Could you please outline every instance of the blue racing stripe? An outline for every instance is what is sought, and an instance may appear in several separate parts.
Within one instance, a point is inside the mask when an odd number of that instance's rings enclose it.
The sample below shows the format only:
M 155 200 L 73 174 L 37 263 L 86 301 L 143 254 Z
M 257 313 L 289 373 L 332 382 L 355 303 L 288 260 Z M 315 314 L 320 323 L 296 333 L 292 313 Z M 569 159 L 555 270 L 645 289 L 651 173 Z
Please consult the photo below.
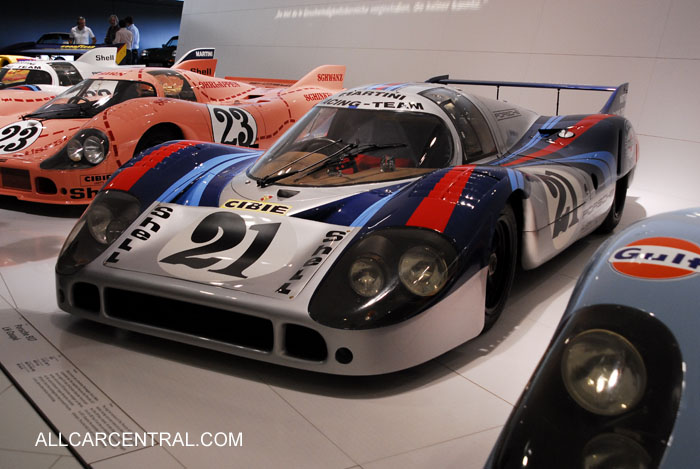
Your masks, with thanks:
M 521 154 L 533 147 L 535 145 L 545 137 L 538 131 L 530 140 L 529 142 L 519 149 L 513 152 L 507 157 L 499 161 L 499 164 L 504 164 L 511 160 L 521 156 Z M 547 122 L 540 128 L 545 130 L 549 129 L 553 127 L 565 117 L 563 116 L 554 116 L 547 120 Z
M 403 188 L 402 188 L 393 192 L 389 195 L 377 201 L 370 206 L 359 215 L 350 225 L 352 227 L 362 227 L 388 202 L 399 193 L 400 193 Z
M 600 168 L 606 182 L 612 177 L 612 169 L 609 163 L 615 160 L 611 152 L 592 152 L 563 158 L 556 159 L 557 163 L 576 163 L 589 164 Z M 532 159 L 534 160 L 519 165 L 519 167 L 536 166 L 544 164 L 551 164 L 551 161 Z
M 195 179 L 205 172 L 210 171 L 217 166 L 229 163 L 234 163 L 239 162 L 245 159 L 250 159 L 258 156 L 260 154 L 256 152 L 255 154 L 243 154 L 232 158 L 232 155 L 228 154 L 217 157 L 202 163 L 195 170 L 191 171 L 186 174 L 173 184 L 156 200 L 163 202 L 170 202 L 175 197 L 189 184 Z M 200 192 L 196 202 L 202 197 Z M 202 192 L 207 185 L 203 184 Z

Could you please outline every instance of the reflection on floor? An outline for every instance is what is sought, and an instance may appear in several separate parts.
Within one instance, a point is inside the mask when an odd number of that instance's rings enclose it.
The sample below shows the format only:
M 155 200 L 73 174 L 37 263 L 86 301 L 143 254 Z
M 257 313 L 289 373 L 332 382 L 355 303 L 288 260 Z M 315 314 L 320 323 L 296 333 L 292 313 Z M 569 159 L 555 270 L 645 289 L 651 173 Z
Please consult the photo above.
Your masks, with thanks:
M 287 369 L 77 320 L 58 310 L 54 294 L 53 266 L 60 247 L 80 212 L 72 209 L 46 208 L 0 197 L 0 319 L 18 314 L 82 376 L 117 409 L 146 431 L 187 434 L 192 445 L 207 433 L 242 435 L 239 446 L 153 446 L 127 451 L 117 457 L 82 457 L 95 468 L 128 467 L 248 467 L 365 468 L 480 467 L 551 336 L 583 266 L 605 238 L 594 234 L 572 246 L 568 251 L 532 272 L 519 273 L 506 312 L 491 331 L 422 366 L 385 376 L 364 378 L 334 377 Z M 0 418 L 4 424 L 0 440 L 0 467 L 67 468 L 81 466 L 66 448 L 36 444 L 38 437 L 52 431 L 12 383 L 0 373 Z M 662 181 L 664 140 L 642 136 L 643 160 L 628 196 L 621 226 L 653 214 L 700 205 L 700 195 L 691 183 L 692 171 Z M 672 141 L 677 152 L 697 155 L 700 144 Z

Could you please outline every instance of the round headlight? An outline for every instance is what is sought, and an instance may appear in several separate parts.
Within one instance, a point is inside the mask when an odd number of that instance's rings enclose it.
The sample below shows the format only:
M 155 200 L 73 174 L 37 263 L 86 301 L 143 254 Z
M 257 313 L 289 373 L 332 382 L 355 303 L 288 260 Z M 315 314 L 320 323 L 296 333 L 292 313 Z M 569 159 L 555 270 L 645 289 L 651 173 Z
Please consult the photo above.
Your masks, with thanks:
M 448 268 L 445 259 L 438 253 L 432 249 L 426 246 L 418 246 L 408 249 L 401 257 L 399 263 L 399 277 L 404 286 L 411 292 L 416 295 L 425 297 L 434 295 L 442 289 L 446 283 L 448 278 Z
M 611 416 L 622 414 L 638 404 L 645 392 L 647 376 L 643 359 L 637 350 L 627 339 L 616 333 L 606 330 L 593 329 L 580 333 L 569 342 L 564 350 L 561 367 L 563 381 L 569 394 L 583 408 L 598 415 Z
M 138 214 L 138 206 L 134 207 L 130 206 L 126 209 L 116 214 L 105 204 L 92 204 L 86 214 L 87 216 L 87 225 L 91 235 L 98 242 L 102 244 L 108 245 L 115 241 L 129 225 Z
M 597 436 L 587 443 L 583 450 L 583 463 L 582 467 L 585 469 L 599 469 L 615 467 L 624 468 L 646 469 L 650 467 L 652 462 L 650 456 L 647 452 L 640 444 L 626 436 L 609 433 Z
M 90 209 L 87 213 L 87 224 L 92 237 L 101 244 L 109 244 L 110 242 L 108 232 L 108 228 L 114 217 L 112 211 L 107 206 L 98 204 L 90 208 Z
M 70 159 L 75 162 L 79 162 L 82 158 L 83 154 L 83 147 L 81 143 L 76 139 L 74 139 L 69 141 L 66 147 L 67 154 Z
M 352 289 L 359 295 L 365 297 L 372 297 L 378 294 L 384 287 L 386 278 L 383 267 L 378 259 L 370 257 L 361 257 L 353 262 L 349 271 L 349 278 Z
M 83 151 L 85 159 L 90 163 L 94 165 L 98 164 L 103 161 L 105 156 L 104 147 L 102 140 L 96 136 L 93 135 L 86 138 L 83 144 Z

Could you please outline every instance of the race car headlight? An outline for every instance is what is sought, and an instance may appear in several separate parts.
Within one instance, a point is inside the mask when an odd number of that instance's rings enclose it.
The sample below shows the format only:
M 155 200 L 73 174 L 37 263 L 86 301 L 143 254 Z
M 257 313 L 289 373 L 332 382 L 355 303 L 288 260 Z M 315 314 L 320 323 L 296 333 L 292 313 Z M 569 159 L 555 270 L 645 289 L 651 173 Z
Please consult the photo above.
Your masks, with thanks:
M 658 467 L 671 442 L 682 396 L 688 392 L 684 384 L 686 368 L 680 345 L 669 327 L 651 313 L 625 305 L 594 303 L 565 313 L 548 349 L 528 383 L 494 447 L 486 468 L 524 467 L 563 468 L 645 468 Z M 584 302 L 575 292 L 571 301 Z M 595 271 L 588 271 L 584 278 L 594 277 Z M 596 294 L 585 298 L 585 302 L 594 300 Z
M 428 307 L 446 288 L 457 269 L 457 252 L 449 240 L 435 231 L 418 228 L 401 227 L 379 230 L 358 241 L 345 251 L 331 268 L 319 285 L 310 302 L 309 313 L 314 320 L 326 326 L 345 329 L 365 329 L 385 326 L 409 319 Z
M 97 129 L 83 129 L 78 132 L 58 153 L 40 163 L 41 169 L 69 169 L 90 168 L 99 164 L 103 161 L 108 154 L 109 148 L 109 139 L 103 132 Z
M 84 140 L 83 145 L 83 150 L 85 159 L 91 164 L 96 165 L 103 161 L 105 156 L 105 141 L 101 139 L 94 135 L 90 135 Z
M 69 141 L 66 147 L 67 154 L 69 159 L 75 162 L 81 161 L 83 154 L 83 147 L 80 141 L 74 139 Z
M 575 401 L 585 409 L 599 415 L 610 416 L 622 414 L 632 409 L 641 400 L 646 388 L 646 371 L 643 359 L 635 347 L 627 339 L 609 330 L 587 330 L 579 334 L 570 341 L 564 351 L 562 359 L 562 376 L 566 389 Z
M 447 264 L 444 258 L 439 254 L 427 246 L 420 246 L 411 248 L 401 256 L 399 263 L 399 277 L 402 283 L 411 293 L 422 297 L 434 295 L 440 291 L 447 281 Z
M 70 233 L 59 255 L 56 267 L 58 273 L 67 275 L 75 272 L 98 256 L 123 233 L 126 228 L 137 218 L 140 212 L 140 205 L 137 198 L 125 192 L 112 190 L 99 193 Z
M 349 273 L 350 287 L 359 295 L 366 297 L 373 297 L 383 290 L 386 281 L 385 268 L 381 260 L 370 257 L 364 257 L 354 261 L 350 268 Z
M 650 456 L 644 448 L 638 443 L 627 436 L 611 433 L 605 433 L 597 436 L 587 443 L 583 450 L 583 456 L 582 467 L 586 469 L 599 469 L 615 467 L 634 468 L 644 469 L 652 467 L 652 461 Z

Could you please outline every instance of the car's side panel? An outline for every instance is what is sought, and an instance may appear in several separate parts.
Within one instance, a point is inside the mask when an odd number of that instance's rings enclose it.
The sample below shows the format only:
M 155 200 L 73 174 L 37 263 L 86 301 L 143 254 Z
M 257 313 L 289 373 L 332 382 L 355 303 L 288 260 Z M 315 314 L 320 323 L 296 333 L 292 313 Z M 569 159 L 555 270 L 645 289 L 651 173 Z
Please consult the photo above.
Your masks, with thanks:
M 612 204 L 616 180 L 625 176 L 636 160 L 636 140 L 627 120 L 621 117 L 609 115 L 563 116 L 550 118 L 547 123 L 526 134 L 513 153 L 503 158 L 499 164 L 519 172 L 531 185 L 530 197 L 524 200 L 522 264 L 524 268 L 533 268 L 541 264 L 598 227 L 605 217 Z

